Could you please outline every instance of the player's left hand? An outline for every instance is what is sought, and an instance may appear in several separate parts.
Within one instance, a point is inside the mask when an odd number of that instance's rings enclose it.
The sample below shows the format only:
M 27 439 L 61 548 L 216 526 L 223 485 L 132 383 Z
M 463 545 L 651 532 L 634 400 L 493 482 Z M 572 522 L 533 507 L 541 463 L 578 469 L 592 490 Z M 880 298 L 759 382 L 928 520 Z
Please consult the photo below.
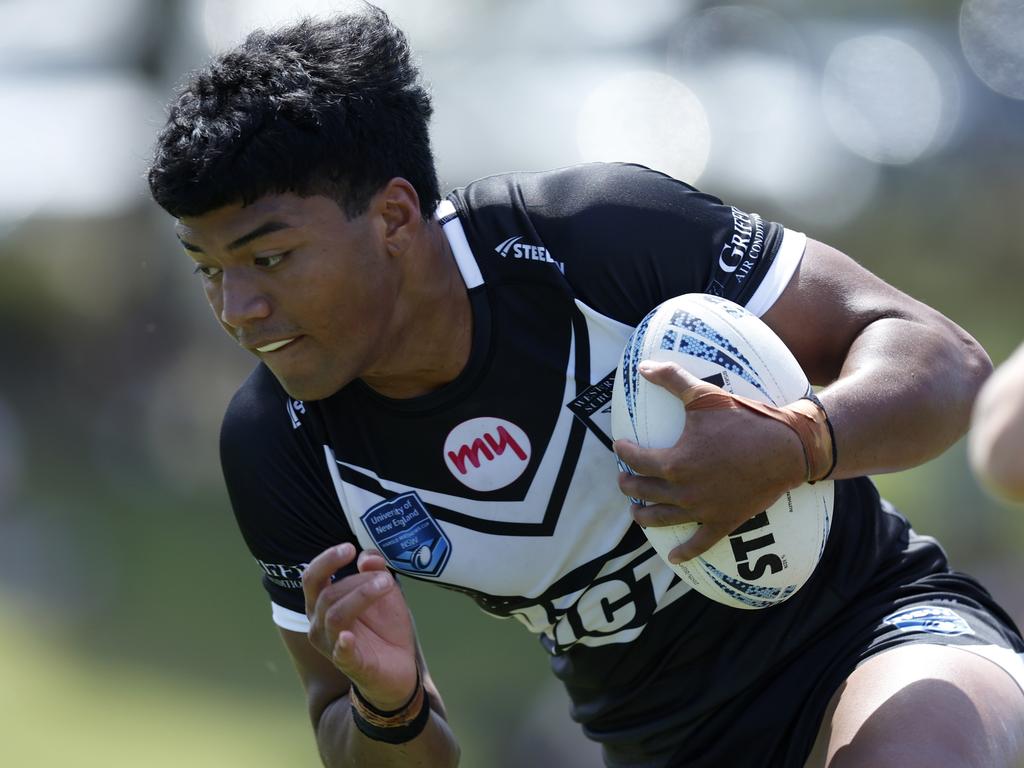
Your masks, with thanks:
M 688 522 L 702 523 L 691 539 L 673 549 L 668 558 L 675 563 L 692 559 L 776 501 L 784 492 L 806 481 L 806 463 L 799 437 L 784 424 L 744 408 L 713 410 L 688 410 L 684 433 L 674 446 L 662 449 L 644 448 L 629 440 L 616 440 L 614 446 L 615 454 L 638 474 L 619 473 L 619 487 L 625 495 L 647 501 L 647 506 L 632 505 L 633 518 L 643 526 L 664 526 Z M 702 381 L 674 363 L 646 361 L 638 369 L 647 380 L 666 389 L 687 404 L 703 389 L 710 387 L 724 393 L 720 388 Z

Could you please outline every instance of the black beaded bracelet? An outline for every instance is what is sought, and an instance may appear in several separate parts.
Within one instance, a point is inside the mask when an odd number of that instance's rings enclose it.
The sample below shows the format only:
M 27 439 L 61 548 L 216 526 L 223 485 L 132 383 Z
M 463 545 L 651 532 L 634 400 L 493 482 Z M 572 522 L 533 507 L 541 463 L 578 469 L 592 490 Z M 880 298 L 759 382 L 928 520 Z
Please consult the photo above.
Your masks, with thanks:
M 410 741 L 417 737 L 425 728 L 430 716 L 429 696 L 427 693 L 423 698 L 420 710 L 414 718 L 406 724 L 400 726 L 382 727 L 373 724 L 364 719 L 355 706 L 352 706 L 352 715 L 354 723 L 361 733 L 373 740 L 394 745 L 402 744 Z

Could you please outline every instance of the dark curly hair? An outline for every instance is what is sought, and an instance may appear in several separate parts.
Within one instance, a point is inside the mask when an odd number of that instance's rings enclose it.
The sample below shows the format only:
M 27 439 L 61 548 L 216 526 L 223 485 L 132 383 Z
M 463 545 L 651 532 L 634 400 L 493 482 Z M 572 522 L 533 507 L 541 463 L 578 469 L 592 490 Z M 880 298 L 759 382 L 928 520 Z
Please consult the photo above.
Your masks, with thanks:
M 381 10 L 369 5 L 365 13 L 338 16 L 328 20 L 306 18 L 295 25 L 273 31 L 255 30 L 239 47 L 218 56 L 187 79 L 169 109 L 168 121 L 158 136 L 148 180 L 155 201 L 173 216 L 196 216 L 232 203 L 248 204 L 267 194 L 291 192 L 304 196 L 323 194 L 335 200 L 350 218 L 365 212 L 371 196 L 395 176 L 406 178 L 417 191 L 423 216 L 429 216 L 441 198 L 427 129 L 432 110 L 430 96 L 421 83 L 405 36 Z

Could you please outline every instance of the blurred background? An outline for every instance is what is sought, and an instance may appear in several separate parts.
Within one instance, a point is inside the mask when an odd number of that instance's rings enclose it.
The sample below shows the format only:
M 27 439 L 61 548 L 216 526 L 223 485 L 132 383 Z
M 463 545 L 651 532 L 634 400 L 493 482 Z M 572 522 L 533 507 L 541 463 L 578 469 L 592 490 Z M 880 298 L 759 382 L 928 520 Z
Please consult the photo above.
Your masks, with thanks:
M 143 179 L 149 151 L 175 82 L 253 27 L 354 7 L 354 3 L 273 0 L 2 0 L 0 10 L 0 321 L 6 350 L 0 370 L 0 757 L 3 766 L 246 766 L 317 765 L 300 687 L 275 633 L 257 570 L 238 537 L 219 474 L 215 440 L 223 407 L 253 361 L 220 333 L 173 238 L 171 221 L 150 202 Z M 1017 0 L 772 0 L 746 5 L 682 0 L 385 0 L 381 4 L 410 36 L 435 99 L 434 142 L 445 189 L 497 171 L 536 170 L 599 158 L 643 162 L 842 249 L 894 284 L 940 309 L 976 336 L 999 363 L 1024 335 L 1022 224 L 1024 215 L 1024 5 Z M 548 679 L 546 655 L 522 627 L 485 617 L 465 598 L 410 586 L 420 635 L 464 747 L 465 768 L 599 765 L 595 752 L 567 721 L 565 696 Z M 968 472 L 962 443 L 926 466 L 877 481 L 920 530 L 941 537 L 956 566 L 980 576 L 1020 623 L 1024 620 L 1024 514 L 988 499 Z

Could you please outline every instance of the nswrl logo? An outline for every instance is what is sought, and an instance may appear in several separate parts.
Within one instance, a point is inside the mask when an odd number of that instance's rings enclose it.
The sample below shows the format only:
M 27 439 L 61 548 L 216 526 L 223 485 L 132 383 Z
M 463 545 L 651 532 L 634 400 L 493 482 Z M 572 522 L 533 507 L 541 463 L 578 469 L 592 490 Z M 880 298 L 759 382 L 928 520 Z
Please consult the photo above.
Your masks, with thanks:
M 915 606 L 898 611 L 885 617 L 883 621 L 895 627 L 903 632 L 923 632 L 931 634 L 950 636 L 969 635 L 975 634 L 969 624 L 961 615 L 946 607 L 938 606 Z
M 408 492 L 376 504 L 364 513 L 360 519 L 375 545 L 394 569 L 416 575 L 437 577 L 443 571 L 451 553 L 450 541 L 414 492 Z

